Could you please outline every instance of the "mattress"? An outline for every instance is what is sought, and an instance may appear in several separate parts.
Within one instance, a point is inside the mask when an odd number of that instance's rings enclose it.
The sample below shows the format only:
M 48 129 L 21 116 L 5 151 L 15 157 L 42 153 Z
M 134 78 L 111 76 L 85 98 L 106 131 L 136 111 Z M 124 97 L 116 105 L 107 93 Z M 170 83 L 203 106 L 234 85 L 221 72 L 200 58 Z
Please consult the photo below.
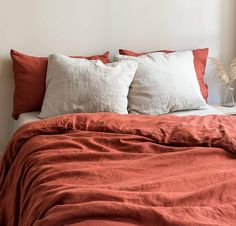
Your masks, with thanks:
M 12 126 L 11 133 L 12 134 L 21 126 L 26 123 L 38 120 L 42 120 L 38 117 L 39 113 L 38 111 L 34 111 L 36 112 L 31 112 L 23 113 L 19 116 L 18 120 L 13 120 Z M 183 111 L 171 113 L 170 114 L 179 116 L 196 115 L 202 116 L 207 115 L 215 114 L 220 115 L 224 114 L 218 110 L 210 105 L 206 105 L 206 107 L 205 109 L 193 110 L 187 111 Z

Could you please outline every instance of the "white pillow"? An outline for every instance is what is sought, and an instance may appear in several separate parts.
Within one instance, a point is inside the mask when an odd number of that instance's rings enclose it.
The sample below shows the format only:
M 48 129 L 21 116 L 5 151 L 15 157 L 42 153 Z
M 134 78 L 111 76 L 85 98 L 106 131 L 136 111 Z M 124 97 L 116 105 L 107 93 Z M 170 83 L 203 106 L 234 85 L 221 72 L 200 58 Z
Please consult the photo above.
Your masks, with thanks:
M 112 112 L 124 114 L 128 113 L 127 108 L 128 102 L 127 97 L 130 85 L 133 79 L 137 67 L 137 63 L 133 61 L 125 61 L 108 64 L 104 64 L 100 61 L 91 61 L 84 59 L 76 59 L 57 54 L 51 54 L 48 59 L 48 65 L 46 81 L 46 91 L 41 112 L 39 116 L 41 118 L 46 118 L 59 115 L 78 112 L 78 113 L 85 112 Z
M 119 61 L 126 60 L 132 60 L 138 63 L 138 67 L 133 81 L 130 87 L 128 98 L 128 109 L 129 113 L 149 114 L 153 115 L 158 114 L 164 114 L 177 111 L 195 109 L 205 105 L 206 103 L 201 94 L 194 66 L 194 57 L 192 51 L 183 51 L 181 52 L 176 52 L 167 54 L 162 52 L 152 53 L 136 57 L 127 56 L 118 54 L 115 59 Z

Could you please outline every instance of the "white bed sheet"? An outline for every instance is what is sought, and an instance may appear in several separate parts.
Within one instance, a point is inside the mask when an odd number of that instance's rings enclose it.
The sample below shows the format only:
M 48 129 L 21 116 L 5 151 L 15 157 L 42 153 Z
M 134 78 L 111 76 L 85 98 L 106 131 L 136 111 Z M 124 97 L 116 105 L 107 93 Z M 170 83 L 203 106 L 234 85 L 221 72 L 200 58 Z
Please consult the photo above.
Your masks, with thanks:
M 27 113 L 23 113 L 19 116 L 18 120 L 13 120 L 12 128 L 11 130 L 11 134 L 12 134 L 20 127 L 24 124 L 30 122 L 38 120 L 42 120 L 38 117 L 39 113 L 40 112 L 29 112 Z M 215 114 L 221 115 L 224 114 L 215 108 L 209 105 L 206 105 L 206 109 L 197 110 L 183 111 L 171 113 L 170 114 L 179 116 L 196 115 L 202 116 L 206 115 Z
M 219 115 L 224 115 L 224 113 L 223 113 L 217 109 L 210 105 L 206 105 L 206 108 L 204 109 L 194 110 L 184 111 L 174 112 L 169 114 L 171 114 L 179 116 L 196 115 L 200 116 L 209 115 L 214 115 L 212 114 Z
M 20 127 L 24 124 L 30 122 L 38 120 L 42 120 L 38 117 L 39 113 L 40 112 L 36 111 L 34 112 L 29 112 L 20 114 L 17 120 L 13 120 L 12 124 L 11 133 L 12 134 Z

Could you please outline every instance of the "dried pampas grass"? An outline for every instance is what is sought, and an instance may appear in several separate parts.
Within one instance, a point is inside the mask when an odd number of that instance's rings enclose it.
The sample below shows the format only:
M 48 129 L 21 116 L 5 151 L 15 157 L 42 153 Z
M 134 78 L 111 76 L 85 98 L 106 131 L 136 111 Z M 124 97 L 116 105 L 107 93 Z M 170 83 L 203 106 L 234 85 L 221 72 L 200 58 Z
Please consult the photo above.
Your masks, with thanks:
M 230 66 L 229 79 L 231 81 L 235 80 L 236 76 L 236 57 L 234 58 L 233 59 Z
M 212 65 L 213 64 L 216 68 L 217 74 L 222 81 L 227 85 L 230 85 L 236 78 L 236 56 L 232 61 L 230 66 L 229 73 L 227 73 L 224 67 L 220 61 L 214 58 L 209 58 Z

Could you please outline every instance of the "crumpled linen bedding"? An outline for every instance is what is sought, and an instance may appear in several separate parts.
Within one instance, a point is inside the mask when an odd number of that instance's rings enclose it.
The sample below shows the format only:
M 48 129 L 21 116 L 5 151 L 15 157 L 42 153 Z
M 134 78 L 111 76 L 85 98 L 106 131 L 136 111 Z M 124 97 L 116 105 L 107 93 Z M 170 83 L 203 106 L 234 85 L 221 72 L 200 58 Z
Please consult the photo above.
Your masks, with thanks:
M 170 115 L 159 116 L 123 115 L 108 113 L 97 113 L 95 114 L 74 114 L 61 116 L 26 124 L 16 131 L 8 145 L 0 167 L 0 225 L 9 226 L 14 226 L 93 225 L 146 225 L 217 226 L 236 225 L 236 117 L 214 115 L 206 116 L 187 116 L 181 117 Z

